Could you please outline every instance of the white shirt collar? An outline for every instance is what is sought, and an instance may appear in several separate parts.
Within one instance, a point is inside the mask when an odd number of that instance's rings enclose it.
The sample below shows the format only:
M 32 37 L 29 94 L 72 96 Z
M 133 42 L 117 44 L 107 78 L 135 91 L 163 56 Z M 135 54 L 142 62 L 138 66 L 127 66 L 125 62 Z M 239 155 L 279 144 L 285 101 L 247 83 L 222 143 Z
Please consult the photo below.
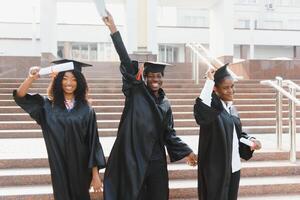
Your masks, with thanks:
M 233 104 L 233 102 L 231 101 L 226 102 L 222 100 L 221 101 L 225 110 L 230 114 L 230 111 L 229 110 Z

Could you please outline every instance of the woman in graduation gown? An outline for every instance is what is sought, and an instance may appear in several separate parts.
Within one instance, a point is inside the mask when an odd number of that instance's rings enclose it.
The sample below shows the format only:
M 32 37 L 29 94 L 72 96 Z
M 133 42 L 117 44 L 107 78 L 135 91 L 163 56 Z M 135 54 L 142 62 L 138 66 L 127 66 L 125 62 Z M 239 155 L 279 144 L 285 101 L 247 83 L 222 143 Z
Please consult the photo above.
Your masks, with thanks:
M 199 200 L 236 200 L 238 195 L 241 164 L 240 158 L 247 160 L 251 158 L 254 150 L 261 148 L 260 142 L 243 132 L 241 122 L 236 109 L 232 104 L 234 92 L 234 83 L 233 79 L 227 70 L 227 64 L 215 72 L 212 70 L 208 71 L 207 79 L 200 95 L 196 100 L 194 107 L 194 115 L 197 122 L 200 126 L 200 131 L 198 153 L 198 190 Z M 248 146 L 240 142 L 241 138 L 248 140 Z
M 101 145 L 99 141 L 96 117 L 94 110 L 90 107 L 86 98 L 88 89 L 86 81 L 81 71 L 81 67 L 85 65 L 79 62 L 73 61 L 75 70 L 58 73 L 56 77 L 52 81 L 49 93 L 54 96 L 45 97 L 38 94 L 28 94 L 27 92 L 33 82 L 39 78 L 39 67 L 32 67 L 29 72 L 29 75 L 17 90 L 13 91 L 13 95 L 15 102 L 37 122 L 41 127 L 47 150 L 52 182 L 54 198 L 57 200 L 90 200 L 89 190 L 92 185 L 95 192 L 101 192 L 102 182 L 98 170 L 105 167 L 105 159 Z M 68 60 L 63 60 L 57 63 L 71 62 Z
M 196 156 L 192 151 L 175 133 L 172 111 L 169 102 L 161 88 L 163 72 L 165 65 L 163 64 L 148 62 L 144 63 L 146 83 L 142 80 L 138 68 L 138 62 L 130 60 L 120 34 L 117 30 L 110 13 L 108 17 L 103 19 L 105 23 L 110 29 L 113 42 L 121 61 L 120 71 L 123 77 L 123 92 L 126 98 L 125 105 L 118 130 L 118 134 L 112 150 L 108 160 L 104 178 L 104 200 L 167 200 L 169 195 L 168 184 L 168 176 L 165 146 L 171 161 L 172 162 L 185 158 L 192 165 L 196 165 Z

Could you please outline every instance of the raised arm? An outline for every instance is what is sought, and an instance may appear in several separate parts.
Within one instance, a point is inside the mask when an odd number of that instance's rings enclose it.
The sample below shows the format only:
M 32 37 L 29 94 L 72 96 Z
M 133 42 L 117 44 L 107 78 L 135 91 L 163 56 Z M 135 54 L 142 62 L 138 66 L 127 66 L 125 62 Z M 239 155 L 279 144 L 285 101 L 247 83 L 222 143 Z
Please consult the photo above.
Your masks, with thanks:
M 118 31 L 113 19 L 112 15 L 108 12 L 108 16 L 103 18 L 103 20 L 106 25 L 109 29 L 111 33 L 112 40 L 114 44 L 116 50 L 119 56 L 120 60 L 122 64 L 128 66 L 129 64 L 130 66 L 131 60 L 128 54 L 125 46 L 123 42 L 119 31 Z
M 222 106 L 222 105 L 217 99 L 215 95 L 211 95 L 213 94 L 213 89 L 215 84 L 214 79 L 214 73 L 213 69 L 208 71 L 206 75 L 206 79 L 207 79 L 199 97 L 196 100 L 196 102 L 194 106 L 194 116 L 196 120 L 196 121 L 199 125 L 208 124 L 215 120 L 219 113 Z M 211 98 L 214 97 L 216 98 Z
M 40 69 L 40 67 L 35 66 L 30 68 L 28 76 L 24 81 L 19 87 L 17 90 L 16 95 L 19 97 L 24 97 L 27 93 L 33 82 L 39 78 L 39 73 L 38 73 Z
M 111 14 L 108 11 L 108 16 L 104 18 L 103 19 L 104 22 L 108 27 L 111 33 L 111 37 L 116 50 L 119 56 L 120 62 L 121 60 L 120 70 L 122 74 L 123 78 L 123 83 L 122 90 L 126 97 L 127 96 L 131 95 L 131 91 L 132 85 L 136 83 L 140 83 L 140 82 L 136 77 L 136 76 L 138 72 L 138 62 L 136 61 L 131 61 L 131 60 L 128 54 L 125 46 L 122 40 L 120 33 L 117 29 Z

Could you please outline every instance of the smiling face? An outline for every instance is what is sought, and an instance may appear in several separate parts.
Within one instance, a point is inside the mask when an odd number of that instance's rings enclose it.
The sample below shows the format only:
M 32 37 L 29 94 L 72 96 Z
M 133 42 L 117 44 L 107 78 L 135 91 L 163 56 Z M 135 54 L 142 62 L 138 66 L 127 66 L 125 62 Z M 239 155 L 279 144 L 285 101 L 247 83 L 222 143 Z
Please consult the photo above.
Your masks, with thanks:
M 147 81 L 147 85 L 151 90 L 152 91 L 155 93 L 159 92 L 158 91 L 161 87 L 163 82 L 162 77 L 163 77 L 161 72 L 155 73 L 150 72 L 148 73 L 147 73 L 146 77 Z
M 224 79 L 224 80 L 214 87 L 214 90 L 219 97 L 224 101 L 226 102 L 231 101 L 233 101 L 234 93 L 235 93 L 234 84 L 234 80 L 230 77 L 228 77 Z
M 69 95 L 73 94 L 74 96 L 74 93 L 77 88 L 77 81 L 73 73 L 71 72 L 65 72 L 64 76 L 63 77 L 62 84 L 62 88 L 65 95 Z

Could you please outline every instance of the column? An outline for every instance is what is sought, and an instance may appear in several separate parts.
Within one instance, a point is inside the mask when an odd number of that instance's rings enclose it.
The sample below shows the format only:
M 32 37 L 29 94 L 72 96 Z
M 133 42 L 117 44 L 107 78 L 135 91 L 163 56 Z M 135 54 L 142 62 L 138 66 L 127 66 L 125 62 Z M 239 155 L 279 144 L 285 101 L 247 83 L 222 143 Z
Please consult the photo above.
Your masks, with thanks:
M 147 21 L 148 21 L 147 25 L 147 34 L 148 38 L 147 43 L 147 51 L 151 52 L 153 54 L 157 55 L 158 53 L 157 33 L 157 0 L 148 0 L 148 4 Z
M 57 54 L 57 38 L 56 17 L 56 10 L 57 12 L 56 4 L 56 0 L 43 0 L 41 1 L 40 2 L 40 14 L 41 12 L 40 21 L 40 26 L 41 48 L 41 52 L 42 56 L 41 65 L 48 65 L 51 60 L 55 59 L 55 58 Z
M 213 5 L 210 10 L 210 50 L 215 57 L 228 57 L 232 59 L 234 51 L 233 40 L 233 28 L 234 20 L 233 16 L 234 6 L 233 0 L 220 0 Z
M 125 10 L 126 10 L 126 26 L 125 30 L 126 40 L 124 36 L 124 38 L 127 50 L 129 54 L 131 54 L 136 51 L 137 51 L 138 33 L 138 12 L 137 14 L 138 7 L 137 0 L 126 0 Z
M 156 34 L 157 0 L 127 0 L 126 5 L 127 20 L 126 21 L 127 41 L 127 45 L 128 51 L 132 59 L 135 59 L 141 61 L 152 60 L 152 61 L 157 59 L 157 53 L 158 51 Z

